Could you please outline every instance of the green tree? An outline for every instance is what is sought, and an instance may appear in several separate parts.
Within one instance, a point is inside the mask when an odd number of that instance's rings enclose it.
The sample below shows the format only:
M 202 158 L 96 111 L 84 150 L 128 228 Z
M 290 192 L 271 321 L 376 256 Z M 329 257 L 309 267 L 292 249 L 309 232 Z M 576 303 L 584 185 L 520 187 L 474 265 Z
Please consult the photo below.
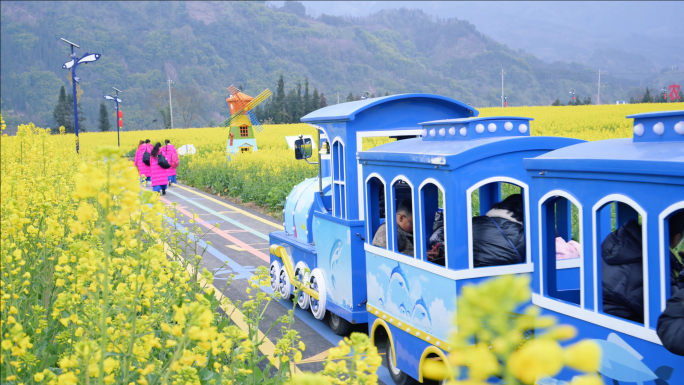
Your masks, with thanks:
M 57 104 L 54 109 L 53 114 L 53 118 L 57 127 L 57 129 L 61 126 L 67 127 L 66 120 L 67 110 L 66 112 L 67 106 L 65 86 L 61 86 Z
M 314 88 L 314 89 L 311 102 L 311 111 L 314 111 L 320 108 L 320 101 L 321 99 L 318 91 L 317 88 Z
M 314 110 L 313 106 L 312 105 L 312 98 L 309 92 L 309 84 L 308 77 L 305 77 L 304 93 L 303 98 L 303 116 Z
M 585 98 L 583 102 L 584 105 L 590 105 L 592 104 L 591 99 L 591 98 L 592 97 L 589 96 L 585 97 Z
M 643 97 L 641 102 L 644 103 L 651 103 L 652 101 L 651 91 L 650 91 L 648 87 L 646 87 L 646 90 Z
M 106 105 L 103 101 L 100 105 L 100 109 L 98 127 L 101 132 L 106 132 L 110 130 L 111 126 Z
M 552 104 L 552 106 L 560 106 L 561 104 L 560 100 L 559 99 L 558 97 Z
M 276 95 L 274 100 L 273 111 L 273 115 L 274 123 L 277 124 L 286 123 L 285 117 L 287 114 L 285 111 L 285 98 L 286 98 L 284 82 L 283 74 L 281 73 L 277 84 Z
M 347 97 L 347 102 L 355 101 L 354 100 L 354 95 L 352 93 L 351 91 Z

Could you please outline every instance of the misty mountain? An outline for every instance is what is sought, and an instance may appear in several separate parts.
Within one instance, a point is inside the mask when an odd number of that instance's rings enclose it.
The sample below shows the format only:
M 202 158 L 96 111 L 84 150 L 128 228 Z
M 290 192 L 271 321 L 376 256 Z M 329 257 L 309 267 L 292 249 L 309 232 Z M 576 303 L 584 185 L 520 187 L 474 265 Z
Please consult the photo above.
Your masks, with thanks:
M 52 114 L 61 85 L 71 88 L 67 73 L 60 65 L 69 60 L 69 47 L 58 39 L 63 37 L 80 45 L 79 53 L 102 53 L 102 58 L 95 63 L 77 68 L 82 90 L 81 103 L 88 118 L 85 124 L 89 131 L 95 129 L 102 96 L 115 87 L 123 90 L 124 130 L 163 128 L 158 111 L 161 96 L 167 91 L 166 79 L 174 80 L 172 92 L 177 99 L 193 93 L 202 101 L 202 113 L 189 125 L 200 126 L 219 123 L 229 116 L 226 100 L 229 84 L 242 85 L 247 94 L 255 96 L 267 87 L 274 90 L 280 74 L 284 74 L 287 90 L 308 78 L 311 87 L 325 94 L 330 104 L 345 100 L 347 94 L 425 92 L 449 96 L 478 107 L 501 104 L 501 69 L 505 70 L 504 89 L 510 105 L 548 105 L 558 98 L 565 104 L 569 98 L 568 91 L 574 88 L 579 97 L 596 99 L 598 76 L 595 69 L 576 63 L 546 62 L 522 50 L 514 50 L 481 33 L 474 25 L 464 20 L 436 18 L 420 10 L 397 9 L 380 11 L 364 17 L 309 16 L 301 3 L 291 2 L 280 8 L 269 7 L 263 2 L 19 2 L 3 1 L 1 21 L 1 92 L 3 116 L 9 125 L 31 121 L 43 126 L 54 126 Z M 608 75 L 602 75 L 601 98 L 603 102 L 628 99 L 638 82 Z M 173 107 L 176 126 L 182 121 L 179 108 Z

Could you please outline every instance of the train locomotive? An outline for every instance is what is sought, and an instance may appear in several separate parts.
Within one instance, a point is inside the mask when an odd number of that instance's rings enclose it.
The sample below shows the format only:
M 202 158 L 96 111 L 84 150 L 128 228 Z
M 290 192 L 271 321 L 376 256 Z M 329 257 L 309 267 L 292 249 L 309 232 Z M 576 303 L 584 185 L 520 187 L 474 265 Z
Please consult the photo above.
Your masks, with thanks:
M 319 177 L 303 180 L 288 196 L 284 211 L 284 231 L 271 233 L 271 288 L 289 300 L 298 282 L 309 282 L 311 287 L 302 287 L 296 302 L 340 335 L 348 334 L 352 324 L 367 324 L 372 341 L 386 348 L 386 364 L 393 380 L 398 384 L 424 381 L 422 367 L 428 357 L 445 357 L 449 353 L 448 328 L 456 311 L 456 299 L 464 286 L 501 274 L 526 274 L 532 276 L 533 303 L 580 329 L 579 338 L 595 338 L 605 351 L 602 364 L 604 381 L 624 381 L 625 372 L 644 381 L 684 375 L 684 359 L 664 350 L 653 328 L 669 294 L 667 246 L 662 235 L 667 232 L 667 220 L 684 205 L 684 111 L 632 116 L 635 120 L 635 138 L 590 142 L 570 138 L 530 136 L 532 118 L 500 116 L 483 118 L 473 107 L 447 97 L 425 94 L 404 94 L 344 103 L 319 109 L 301 119 L 318 129 Z M 630 219 L 640 220 L 644 234 L 644 324 L 636 324 L 602 312 L 600 285 L 600 245 L 609 232 Z M 521 194 L 524 210 L 524 247 L 516 263 L 500 266 L 478 266 L 473 257 L 473 217 L 486 213 L 510 194 Z M 398 207 L 408 202 L 412 219 L 411 250 L 403 250 L 397 222 Z M 579 258 L 556 260 L 555 238 L 580 243 Z M 444 235 L 436 247 L 442 259 L 430 260 L 431 239 L 440 226 Z M 302 138 L 296 149 L 297 158 L 308 158 L 312 145 Z M 366 138 L 384 138 L 396 140 L 363 151 Z M 380 232 L 386 241 L 381 245 L 373 241 Z M 560 378 L 570 379 L 574 373 L 561 373 Z M 627 364 L 633 372 L 616 369 Z

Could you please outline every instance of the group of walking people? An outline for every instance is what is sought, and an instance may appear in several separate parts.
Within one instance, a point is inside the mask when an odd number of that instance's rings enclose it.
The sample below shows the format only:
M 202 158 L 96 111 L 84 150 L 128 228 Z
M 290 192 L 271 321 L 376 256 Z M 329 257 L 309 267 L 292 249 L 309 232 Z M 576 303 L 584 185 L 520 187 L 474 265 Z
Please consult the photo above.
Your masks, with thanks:
M 176 178 L 176 170 L 179 164 L 179 160 L 178 153 L 174 145 L 173 146 L 167 138 L 163 146 L 159 141 L 153 147 L 149 139 L 145 140 L 141 140 L 137 149 L 134 163 L 138 169 L 142 185 L 146 186 L 149 181 L 154 191 L 158 192 L 162 195 L 166 195 L 166 189 L 173 183 L 177 183 Z

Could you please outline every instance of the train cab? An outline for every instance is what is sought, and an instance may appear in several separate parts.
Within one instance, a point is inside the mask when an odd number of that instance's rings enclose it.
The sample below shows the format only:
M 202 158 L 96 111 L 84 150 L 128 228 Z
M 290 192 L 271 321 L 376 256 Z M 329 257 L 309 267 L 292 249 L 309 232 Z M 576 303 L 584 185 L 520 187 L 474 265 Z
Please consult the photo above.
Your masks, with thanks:
M 422 382 L 422 364 L 427 357 L 434 355 L 444 358 L 449 351 L 448 333 L 457 310 L 455 300 L 464 286 L 501 274 L 532 274 L 534 270 L 530 222 L 534 203 L 530 185 L 533 178 L 523 167 L 523 160 L 583 142 L 574 138 L 530 136 L 531 118 L 511 117 L 471 117 L 421 122 L 421 137 L 388 143 L 359 153 L 357 158 L 361 166 L 362 217 L 365 222 L 362 246 L 365 252 L 368 322 L 370 335 L 375 344 L 387 346 L 387 365 L 394 381 L 401 384 L 409 376 Z M 483 246 L 482 237 L 485 230 L 497 241 Z M 491 255 L 508 255 L 510 259 L 498 260 Z
M 301 121 L 317 128 L 320 136 L 321 161 L 318 178 L 308 179 L 296 186 L 287 198 L 284 213 L 284 231 L 270 233 L 271 255 L 271 287 L 288 300 L 294 291 L 294 276 L 311 283 L 311 289 L 300 292 L 299 305 L 305 309 L 310 307 L 314 316 L 322 320 L 329 312 L 331 329 L 338 334 L 345 334 L 352 323 L 365 323 L 367 319 L 366 304 L 366 261 L 362 243 L 366 235 L 363 184 L 357 152 L 362 151 L 365 141 L 374 138 L 393 140 L 416 137 L 423 131 L 419 124 L 426 116 L 437 119 L 476 117 L 479 112 L 466 104 L 443 96 L 424 94 L 403 94 L 339 104 L 322 108 L 303 117 Z M 307 269 L 311 271 L 310 276 L 303 276 Z
M 683 248 L 676 233 L 682 231 L 681 219 L 684 208 L 684 111 L 671 111 L 626 116 L 634 120 L 632 138 L 588 142 L 566 147 L 523 161 L 530 184 L 530 219 L 532 261 L 536 267 L 534 271 L 532 302 L 542 308 L 543 313 L 557 316 L 561 323 L 575 325 L 579 331 L 578 339 L 590 338 L 602 347 L 602 359 L 599 372 L 606 384 L 654 382 L 658 384 L 676 383 L 684 378 L 684 358 L 668 352 L 657 334 L 658 319 L 665 308 L 667 300 L 678 290 L 680 252 Z M 572 265 L 572 285 L 559 283 L 558 250 L 570 242 L 575 242 L 579 252 L 578 258 L 562 262 Z M 562 371 L 557 379 L 569 380 L 575 373 Z

